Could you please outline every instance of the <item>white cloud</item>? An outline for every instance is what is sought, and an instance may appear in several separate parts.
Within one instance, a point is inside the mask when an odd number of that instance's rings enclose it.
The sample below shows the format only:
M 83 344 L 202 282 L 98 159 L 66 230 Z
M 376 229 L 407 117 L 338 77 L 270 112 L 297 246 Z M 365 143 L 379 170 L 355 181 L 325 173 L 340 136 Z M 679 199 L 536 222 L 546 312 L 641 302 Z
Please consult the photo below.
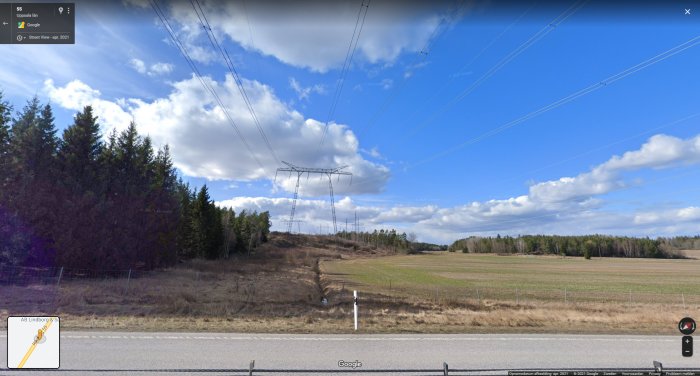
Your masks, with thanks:
M 145 74 L 147 73 L 147 69 L 145 63 L 141 60 L 136 58 L 133 58 L 129 61 L 129 65 L 136 71 L 141 74 Z
M 168 63 L 158 62 L 159 63 L 152 64 L 149 71 L 149 75 L 164 75 L 168 74 L 172 72 L 174 68 L 173 64 Z
M 94 113 L 99 117 L 98 122 L 100 123 L 102 132 L 106 135 L 113 129 L 119 131 L 125 129 L 133 118 L 119 103 L 125 104 L 124 99 L 119 99 L 114 102 L 100 99 L 100 91 L 92 88 L 86 84 L 78 80 L 72 81 L 62 87 L 56 87 L 53 80 L 49 79 L 44 82 L 44 90 L 47 94 L 52 102 L 56 103 L 65 108 L 77 111 L 81 111 L 85 105 L 93 105 Z
M 657 212 L 640 212 L 635 215 L 633 220 L 635 224 L 644 225 L 660 225 L 672 223 L 696 222 L 700 222 L 700 207 L 687 207 L 679 209 L 664 210 Z
M 608 170 L 632 170 L 642 168 L 664 168 L 673 166 L 682 163 L 696 163 L 700 162 L 700 136 L 685 140 L 662 134 L 651 137 L 639 150 L 627 152 L 620 156 L 616 156 L 612 158 L 602 166 Z
M 131 67 L 137 72 L 141 74 L 150 76 L 165 75 L 171 73 L 174 68 L 173 64 L 160 62 L 152 64 L 149 68 L 144 61 L 140 59 L 136 58 L 132 58 L 129 62 L 130 67 Z
M 354 220 L 355 213 L 360 219 L 361 224 L 365 229 L 374 228 L 387 228 L 391 225 L 412 224 L 428 218 L 437 211 L 437 207 L 433 206 L 414 207 L 404 206 L 399 206 L 387 209 L 379 206 L 369 206 L 357 205 L 350 197 L 344 197 L 335 204 L 339 230 L 343 228 L 347 218 L 351 224 Z M 217 202 L 220 206 L 233 208 L 237 213 L 242 210 L 255 211 L 269 211 L 273 220 L 273 230 L 283 230 L 285 225 L 283 221 L 289 218 L 292 199 L 288 198 L 253 197 L 236 197 L 231 199 Z M 299 199 L 297 202 L 295 219 L 301 220 L 311 227 L 316 228 L 320 225 L 328 226 L 332 224 L 330 202 L 322 199 Z
M 148 0 L 122 0 L 122 3 L 126 6 L 132 6 L 140 8 L 150 8 L 150 5 Z
M 302 100 L 308 100 L 311 93 L 320 94 L 325 94 L 327 89 L 322 85 L 318 84 L 311 86 L 305 87 L 300 84 L 296 79 L 292 77 L 289 80 L 290 87 L 296 92 L 299 99 Z
M 361 151 L 366 154 L 374 158 L 384 160 L 386 159 L 379 151 L 377 147 L 376 146 L 369 150 L 362 149 Z
M 226 36 L 246 49 L 274 57 L 280 61 L 293 66 L 307 68 L 313 71 L 323 72 L 342 67 L 356 22 L 360 4 L 353 2 L 314 2 L 313 6 L 294 2 L 219 2 L 203 1 L 202 5 L 214 32 L 218 34 L 220 42 Z M 393 63 L 402 52 L 419 52 L 440 22 L 442 14 L 448 12 L 449 4 L 441 2 L 434 4 L 377 0 L 371 3 L 357 47 L 354 62 L 361 61 L 371 63 Z M 170 9 L 172 16 L 182 27 L 181 33 L 186 42 L 194 46 L 198 39 L 204 47 L 208 42 L 189 2 L 175 2 Z M 212 61 L 212 56 L 195 53 L 193 58 L 205 62 Z
M 521 234 L 545 233 L 550 234 L 575 234 L 604 233 L 643 236 L 652 236 L 697 233 L 700 226 L 700 207 L 692 206 L 676 208 L 645 209 L 634 212 L 609 212 L 600 196 L 632 186 L 625 179 L 622 173 L 636 170 L 664 168 L 692 164 L 700 164 L 700 135 L 686 139 L 663 135 L 654 135 L 637 150 L 626 152 L 594 167 L 589 171 L 578 175 L 534 184 L 530 186 L 527 194 L 504 199 L 496 199 L 443 208 L 432 205 L 414 206 L 395 205 L 371 206 L 356 205 L 349 197 L 342 198 L 336 206 L 340 223 L 346 218 L 353 218 L 356 211 L 366 229 L 395 227 L 403 231 L 417 232 L 423 240 L 449 242 L 457 238 L 470 235 Z M 273 215 L 285 220 L 291 206 L 291 199 L 237 198 L 220 203 L 238 208 L 250 207 L 259 210 L 272 210 Z M 313 228 L 329 224 L 330 212 L 329 202 L 322 200 L 300 200 L 297 209 L 297 217 L 313 224 Z
M 660 134 L 652 137 L 637 150 L 627 152 L 620 156 L 613 156 L 607 161 L 595 167 L 590 171 L 574 177 L 564 177 L 557 180 L 531 185 L 529 197 L 539 201 L 558 202 L 570 200 L 580 200 L 594 195 L 598 195 L 622 188 L 628 184 L 620 178 L 621 172 L 645 169 L 654 169 L 665 168 L 683 164 L 695 164 L 700 162 L 700 135 L 686 140 L 666 135 Z
M 185 175 L 216 180 L 241 180 L 272 179 L 278 164 L 264 144 L 231 76 L 223 82 L 217 82 L 207 77 L 203 78 L 216 90 L 259 161 L 264 168 L 260 167 L 238 138 L 222 110 L 194 77 L 172 84 L 172 92 L 166 97 L 147 102 L 141 99 L 131 99 L 111 101 L 101 99 L 99 92 L 77 79 L 57 88 L 52 80 L 45 81 L 45 90 L 53 102 L 71 110 L 81 110 L 85 105 L 92 104 L 103 125 L 105 133 L 113 128 L 121 130 L 134 118 L 141 133 L 150 135 L 156 145 L 170 144 L 175 164 Z M 359 142 L 348 126 L 334 123 L 329 124 L 325 142 L 321 145 L 324 124 L 316 120 L 304 118 L 300 113 L 290 108 L 276 97 L 271 88 L 258 82 L 244 80 L 243 83 L 259 120 L 279 158 L 301 166 L 322 167 L 348 165 L 347 171 L 353 173 L 353 182 L 345 178 L 333 183 L 337 194 L 376 193 L 382 190 L 390 175 L 388 167 L 364 159 L 359 152 Z M 328 179 L 315 176 L 303 183 L 300 192 L 305 195 L 328 195 Z M 279 175 L 276 187 L 293 192 L 297 176 Z
M 608 212 L 601 208 L 596 200 L 575 206 L 544 209 L 536 211 L 526 205 L 521 211 L 504 209 L 509 205 L 515 205 L 520 198 L 492 201 L 447 208 L 439 208 L 433 205 L 413 206 L 391 206 L 359 205 L 347 196 L 336 203 L 337 230 L 343 230 L 347 218 L 351 231 L 356 212 L 363 231 L 392 228 L 402 231 L 418 233 L 419 240 L 449 243 L 459 238 L 471 235 L 566 234 L 579 234 L 602 233 L 638 236 L 661 236 L 679 234 L 696 234 L 700 222 L 700 208 L 694 207 L 625 213 Z M 250 211 L 270 211 L 274 230 L 284 231 L 292 203 L 291 198 L 251 197 L 236 197 L 216 203 L 221 206 L 231 207 L 238 212 L 244 209 Z M 298 199 L 295 218 L 304 222 L 302 229 L 316 231 L 319 227 L 332 228 L 330 204 L 327 199 Z

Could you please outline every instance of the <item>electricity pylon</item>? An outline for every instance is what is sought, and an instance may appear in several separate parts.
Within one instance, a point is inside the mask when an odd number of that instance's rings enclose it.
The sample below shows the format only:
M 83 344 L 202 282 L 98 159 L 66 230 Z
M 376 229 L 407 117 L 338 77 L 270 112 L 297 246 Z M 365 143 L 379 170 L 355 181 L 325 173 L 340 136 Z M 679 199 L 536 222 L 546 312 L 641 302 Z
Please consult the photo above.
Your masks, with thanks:
M 293 172 L 297 173 L 297 179 L 291 211 L 290 218 L 287 224 L 287 232 L 290 233 L 293 225 L 297 199 L 301 176 L 306 173 L 308 178 L 311 173 L 318 174 L 323 174 L 327 176 L 329 180 L 329 186 L 331 206 L 334 229 L 334 233 L 337 233 L 336 216 L 334 201 L 334 194 L 332 180 L 333 175 L 338 175 L 338 180 L 341 175 L 349 175 L 351 178 L 350 185 L 352 181 L 352 172 L 341 171 L 349 166 L 345 165 L 333 168 L 318 168 L 300 167 L 284 161 L 281 162 L 288 167 L 281 167 L 277 169 L 275 177 L 276 182 L 277 173 L 282 172 L 289 172 L 290 176 Z
M 294 220 L 284 219 L 280 221 L 283 222 L 287 224 L 289 230 L 292 226 L 289 225 L 295 223 L 298 225 L 298 232 L 300 235 L 301 231 L 300 227 L 301 223 L 304 223 L 304 220 Z M 287 231 L 290 232 L 291 234 L 291 231 Z

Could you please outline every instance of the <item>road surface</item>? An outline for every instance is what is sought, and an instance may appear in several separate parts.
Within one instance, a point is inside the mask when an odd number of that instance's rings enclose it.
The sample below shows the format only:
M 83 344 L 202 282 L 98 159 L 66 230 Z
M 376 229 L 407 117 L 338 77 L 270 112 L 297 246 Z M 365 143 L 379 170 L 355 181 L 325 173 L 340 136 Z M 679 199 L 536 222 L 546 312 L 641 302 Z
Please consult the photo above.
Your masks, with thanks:
M 305 369 L 322 369 L 337 370 L 339 361 L 360 361 L 363 369 L 439 369 L 445 361 L 453 369 L 479 368 L 626 367 L 651 367 L 653 360 L 661 361 L 665 367 L 687 367 L 700 368 L 700 356 L 685 359 L 681 355 L 681 336 L 545 335 L 422 335 L 416 334 L 394 335 L 296 335 L 271 334 L 96 332 L 62 332 L 61 337 L 61 371 L 52 375 L 102 374 L 87 370 L 109 369 L 113 370 L 156 369 L 248 369 L 249 361 L 254 359 L 256 368 Z M 1 375 L 16 375 L 21 373 L 7 370 L 6 332 L 0 332 Z M 22 375 L 50 373 L 22 371 Z M 127 371 L 109 374 L 133 374 Z M 86 372 L 69 371 L 65 370 L 82 370 Z

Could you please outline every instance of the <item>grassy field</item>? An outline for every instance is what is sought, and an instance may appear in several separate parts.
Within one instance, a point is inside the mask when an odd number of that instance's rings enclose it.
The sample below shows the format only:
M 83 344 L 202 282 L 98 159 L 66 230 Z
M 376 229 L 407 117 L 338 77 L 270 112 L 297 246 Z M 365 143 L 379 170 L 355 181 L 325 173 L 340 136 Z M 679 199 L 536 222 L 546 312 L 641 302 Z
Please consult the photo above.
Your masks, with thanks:
M 336 281 L 345 282 L 349 285 L 361 285 L 385 291 L 391 282 L 392 289 L 461 289 L 548 290 L 567 290 L 572 293 L 582 292 L 620 293 L 700 294 L 700 260 L 680 259 L 643 259 L 597 258 L 586 260 L 582 258 L 550 256 L 502 256 L 490 254 L 439 253 L 395 256 L 371 259 L 358 259 L 342 261 L 327 261 L 322 264 L 322 270 Z
M 0 328 L 5 325 L 7 315 L 59 314 L 64 329 L 302 333 L 352 333 L 352 289 L 359 289 L 361 296 L 361 333 L 634 333 L 677 334 L 676 323 L 679 318 L 700 310 L 700 260 L 600 259 L 482 255 L 439 253 L 416 255 L 395 255 L 387 250 L 375 250 L 361 244 L 319 237 L 290 237 L 277 234 L 253 256 L 223 261 L 188 261 L 169 269 L 136 274 L 134 278 L 65 280 L 60 283 L 36 283 L 0 286 Z M 321 296 L 328 297 L 329 305 L 320 304 Z
M 564 310 L 571 304 L 593 304 L 595 308 L 607 311 L 641 303 L 641 308 L 662 305 L 664 310 L 673 307 L 685 309 L 700 306 L 700 259 L 646 259 L 594 258 L 590 260 L 574 257 L 479 254 L 437 252 L 418 255 L 403 255 L 369 259 L 361 258 L 350 260 L 327 260 L 320 265 L 328 287 L 356 289 L 392 301 L 428 301 L 438 305 L 460 305 L 486 301 L 499 304 L 505 303 L 518 305 L 548 303 L 561 304 Z

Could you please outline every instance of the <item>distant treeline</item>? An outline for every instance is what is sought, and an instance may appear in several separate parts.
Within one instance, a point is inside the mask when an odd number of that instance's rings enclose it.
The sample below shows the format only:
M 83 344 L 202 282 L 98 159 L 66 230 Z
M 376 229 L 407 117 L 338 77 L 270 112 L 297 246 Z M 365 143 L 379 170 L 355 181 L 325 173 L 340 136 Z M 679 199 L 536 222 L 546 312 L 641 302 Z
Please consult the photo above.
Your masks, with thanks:
M 13 117 L 11 106 L 3 100 L 0 92 L 0 264 L 47 266 L 98 269 L 152 268 L 174 264 L 178 259 L 199 257 L 212 259 L 228 257 L 232 252 L 247 252 L 266 239 L 270 226 L 268 213 L 236 213 L 213 205 L 205 185 L 196 191 L 177 177 L 167 145 L 155 152 L 149 137 L 140 137 L 133 122 L 121 133 L 113 132 L 104 142 L 96 118 L 89 106 L 75 115 L 73 123 L 58 138 L 51 106 L 41 105 L 36 97 Z
M 394 229 L 384 229 L 376 230 L 372 232 L 366 232 L 342 231 L 338 233 L 338 236 L 345 239 L 352 240 L 371 245 L 377 248 L 388 248 L 398 252 L 416 253 L 426 251 L 442 251 L 447 250 L 447 246 L 443 246 L 430 243 L 418 242 L 415 241 L 416 237 L 414 233 L 406 234 L 405 232 L 399 233 Z
M 625 257 L 648 258 L 677 258 L 682 256 L 673 251 L 683 249 L 692 249 L 700 245 L 700 236 L 694 237 L 659 238 L 655 239 L 599 235 L 573 236 L 530 235 L 514 237 L 498 235 L 497 237 L 479 237 L 475 236 L 458 240 L 449 246 L 449 251 L 453 252 L 476 253 L 514 253 L 537 254 L 551 254 L 571 256 L 596 257 Z
M 399 233 L 394 229 L 388 230 L 383 229 L 377 230 L 376 229 L 372 232 L 364 232 L 344 231 L 338 232 L 338 236 L 345 239 L 352 240 L 368 244 L 378 248 L 390 248 L 396 251 L 408 249 L 410 244 L 409 236 L 405 232 Z

